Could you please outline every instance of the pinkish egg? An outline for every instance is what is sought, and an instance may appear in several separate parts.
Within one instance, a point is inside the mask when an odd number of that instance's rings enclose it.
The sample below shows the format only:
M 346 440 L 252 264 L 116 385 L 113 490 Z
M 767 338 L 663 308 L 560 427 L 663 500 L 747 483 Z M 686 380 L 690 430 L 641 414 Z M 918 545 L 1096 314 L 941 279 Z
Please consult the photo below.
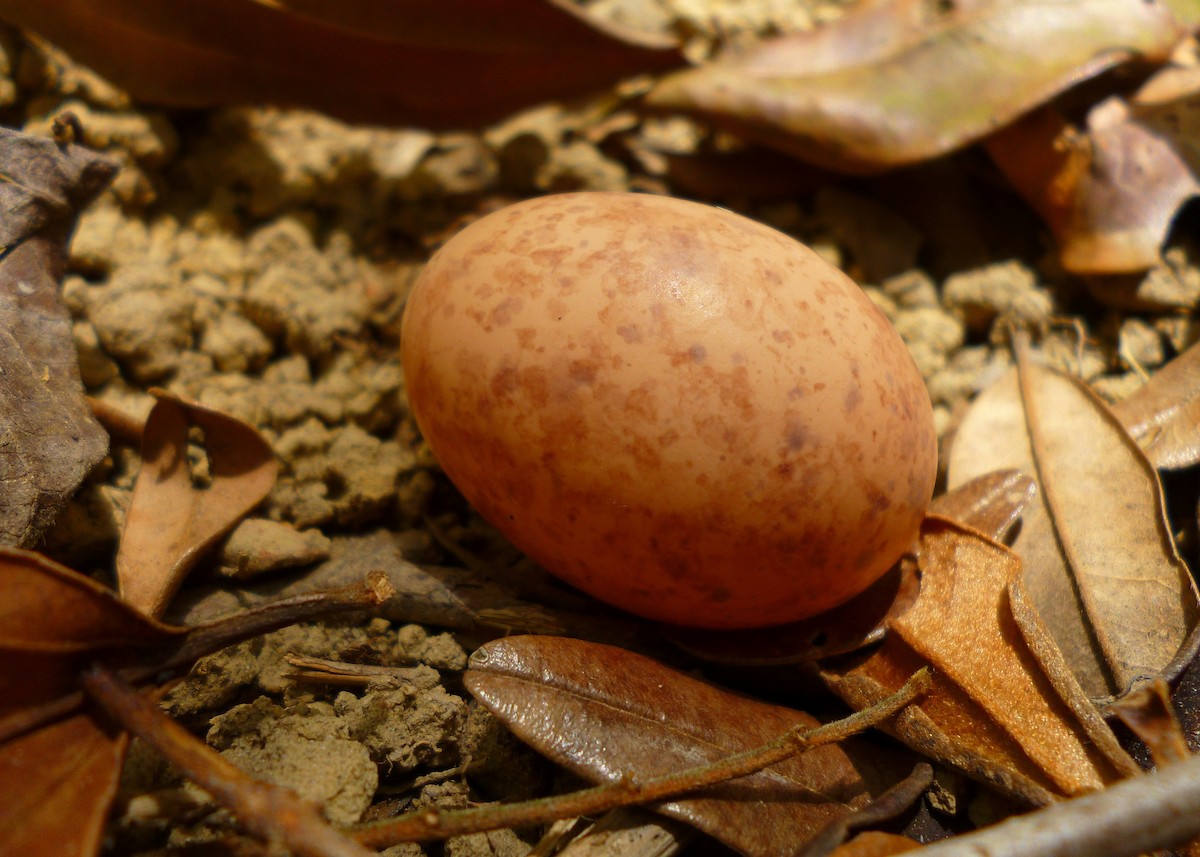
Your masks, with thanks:
M 893 564 L 913 539 L 931 496 L 936 467 L 936 442 L 929 396 L 906 347 L 885 317 L 857 285 L 798 241 L 729 211 L 671 198 L 631 194 L 577 193 L 528 200 L 483 217 L 450 240 L 429 262 L 409 299 L 402 330 L 402 356 L 411 410 L 444 471 L 482 515 L 547 570 L 603 601 L 656 620 L 701 627 L 748 628 L 799 620 L 830 608 L 861 592 Z

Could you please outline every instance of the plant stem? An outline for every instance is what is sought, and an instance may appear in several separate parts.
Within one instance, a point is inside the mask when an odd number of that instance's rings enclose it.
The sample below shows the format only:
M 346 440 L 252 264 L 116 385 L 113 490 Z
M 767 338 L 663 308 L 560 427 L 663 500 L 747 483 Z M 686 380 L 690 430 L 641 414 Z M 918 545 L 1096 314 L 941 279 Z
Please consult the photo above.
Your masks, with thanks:
M 213 796 L 215 801 L 231 810 L 249 831 L 269 843 L 280 843 L 299 857 L 370 857 L 371 852 L 338 832 L 325 821 L 315 805 L 302 799 L 290 790 L 253 779 L 196 738 L 115 673 L 98 664 L 84 673 L 81 682 L 86 692 L 103 710 L 123 727 L 144 740 Z

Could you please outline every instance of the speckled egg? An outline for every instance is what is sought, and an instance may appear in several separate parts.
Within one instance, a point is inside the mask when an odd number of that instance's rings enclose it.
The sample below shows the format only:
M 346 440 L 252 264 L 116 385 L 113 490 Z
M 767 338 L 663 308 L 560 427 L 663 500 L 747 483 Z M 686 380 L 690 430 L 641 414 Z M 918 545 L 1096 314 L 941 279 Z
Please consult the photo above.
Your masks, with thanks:
M 531 199 L 486 216 L 456 235 L 430 259 L 408 302 L 402 329 L 402 356 L 411 410 L 444 471 L 480 513 L 546 569 L 601 600 L 652 619 L 698 627 L 749 628 L 795 621 L 833 607 L 863 590 L 894 563 L 915 535 L 932 492 L 937 462 L 931 403 L 912 358 L 890 323 L 856 284 L 794 239 L 729 211 L 670 198 L 631 194 L 577 193 Z

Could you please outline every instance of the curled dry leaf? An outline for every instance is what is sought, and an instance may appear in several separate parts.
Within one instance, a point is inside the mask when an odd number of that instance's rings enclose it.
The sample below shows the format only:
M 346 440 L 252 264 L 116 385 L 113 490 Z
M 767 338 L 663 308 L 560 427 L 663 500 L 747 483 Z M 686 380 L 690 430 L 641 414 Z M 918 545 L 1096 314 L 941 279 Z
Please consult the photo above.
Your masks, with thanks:
M 816 720 L 802 712 L 747 699 L 686 676 L 627 650 L 564 638 L 530 636 L 501 639 L 478 650 L 464 679 L 468 689 L 518 736 L 555 761 L 591 781 L 615 782 L 628 775 L 640 780 L 717 761 L 736 753 L 759 747 L 799 724 L 816 725 Z M 703 797 L 670 801 L 658 809 L 690 823 L 747 855 L 784 855 L 834 821 L 869 803 L 871 792 L 850 755 L 839 745 L 824 745 L 788 759 L 771 768 L 706 790 Z
M 310 107 L 352 122 L 392 123 L 439 127 L 483 123 L 539 101 L 582 94 L 631 74 L 681 66 L 682 54 L 670 41 L 601 24 L 565 0 L 512 0 L 501 7 L 487 0 L 452 0 L 394 3 L 366 0 L 338 3 L 315 0 L 178 0 L 167 5 L 125 0 L 80 3 L 69 0 L 0 0 L 0 17 L 45 36 L 138 98 L 165 104 L 196 107 L 258 102 Z
M 1161 70 L 1129 99 L 1109 98 L 1089 111 L 1085 129 L 1077 129 L 1050 107 L 1034 113 L 987 140 L 988 152 L 1018 190 L 1049 225 L 1056 239 L 1064 268 L 1078 274 L 1131 274 L 1153 267 L 1159 259 L 1161 247 L 1181 206 L 1200 193 L 1196 172 L 1200 164 L 1200 149 L 1195 142 L 1200 125 L 1200 68 L 1171 66 Z
M 889 694 L 909 671 L 929 663 L 935 669 L 931 693 L 896 717 L 891 730 L 911 747 L 1034 805 L 1101 787 L 1137 770 L 1076 686 L 1072 699 L 1070 682 L 1051 683 L 1008 609 L 1008 587 L 1020 574 L 1020 562 L 1011 551 L 981 534 L 945 519 L 930 516 L 923 525 L 920 558 L 923 582 L 920 595 L 910 611 L 890 621 L 883 645 L 864 657 L 823 666 L 822 679 L 857 709 Z
M 1081 132 L 1050 107 L 1039 110 L 993 136 L 985 144 L 990 155 L 1009 180 L 1053 231 L 1063 268 L 1074 273 L 1099 275 L 1135 273 L 1154 267 L 1175 216 L 1186 201 L 1200 193 L 1200 183 L 1172 140 L 1150 127 L 1123 101 L 1112 97 L 1093 108 L 1088 115 L 1086 131 Z
M 1161 470 L 1182 469 L 1200 463 L 1200 344 L 1196 344 L 1155 373 L 1148 382 L 1128 397 L 1113 406 L 1113 412 L 1141 447 L 1155 468 Z
M 262 501 L 273 487 L 278 465 L 269 444 L 252 427 L 232 417 L 159 391 L 158 399 L 147 420 L 142 441 L 142 467 L 135 484 L 116 561 L 119 586 L 123 599 L 150 615 L 160 615 L 190 569 L 206 549 L 231 530 L 241 518 Z M 188 453 L 189 428 L 203 431 L 203 448 L 207 458 L 207 474 L 195 475 Z M 208 484 L 197 484 L 202 477 Z
M 85 403 L 68 311 L 59 298 L 59 283 L 66 267 L 68 243 L 78 212 L 106 186 L 116 169 L 113 163 L 75 144 L 27 135 L 0 127 L 0 377 L 0 486 L 0 544 L 26 547 L 35 545 L 92 468 L 107 454 L 108 440 Z
M 1156 768 L 1188 759 L 1191 755 L 1185 736 L 1172 706 L 1169 689 L 1165 681 L 1160 678 L 1110 706 L 1109 713 L 1118 717 L 1137 737 L 1149 751 L 1151 760 Z
M 761 142 L 824 166 L 850 172 L 871 172 L 933 158 L 977 140 L 1079 81 L 1135 57 L 1163 61 L 1194 20 L 1197 10 L 1189 3 L 1137 3 L 1126 0 L 1085 0 L 1068 4 L 1038 0 L 977 0 L 940 4 L 916 0 L 863 3 L 830 26 L 761 43 L 743 54 L 667 77 L 647 96 L 651 106 L 696 112 Z
M 1016 468 L 1037 476 L 1041 492 L 1027 509 L 1014 547 L 1024 566 L 1022 582 L 1039 616 L 1086 693 L 1095 700 L 1121 695 L 1135 683 L 1160 673 L 1172 662 L 1200 613 L 1195 584 L 1177 553 L 1168 527 L 1157 474 L 1110 410 L 1080 381 L 1038 365 L 1023 355 L 1019 374 L 1013 371 L 979 396 L 960 427 L 950 456 L 949 483 L 952 487 L 990 468 Z

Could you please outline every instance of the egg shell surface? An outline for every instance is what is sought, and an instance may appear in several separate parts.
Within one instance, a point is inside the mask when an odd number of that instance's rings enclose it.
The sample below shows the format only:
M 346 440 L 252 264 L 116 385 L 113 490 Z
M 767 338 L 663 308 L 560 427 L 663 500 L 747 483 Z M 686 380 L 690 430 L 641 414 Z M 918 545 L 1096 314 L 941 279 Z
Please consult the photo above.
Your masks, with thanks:
M 930 499 L 936 471 L 936 440 L 929 396 L 908 350 L 884 315 L 855 283 L 795 239 L 729 211 L 671 198 L 632 194 L 578 193 L 531 199 L 490 214 L 458 233 L 431 258 L 409 298 L 402 327 L 402 359 L 412 413 L 446 474 L 483 516 L 543 567 L 595 597 L 640 615 L 676 624 L 717 628 L 759 627 L 803 619 L 844 602 L 881 576 L 909 546 Z

